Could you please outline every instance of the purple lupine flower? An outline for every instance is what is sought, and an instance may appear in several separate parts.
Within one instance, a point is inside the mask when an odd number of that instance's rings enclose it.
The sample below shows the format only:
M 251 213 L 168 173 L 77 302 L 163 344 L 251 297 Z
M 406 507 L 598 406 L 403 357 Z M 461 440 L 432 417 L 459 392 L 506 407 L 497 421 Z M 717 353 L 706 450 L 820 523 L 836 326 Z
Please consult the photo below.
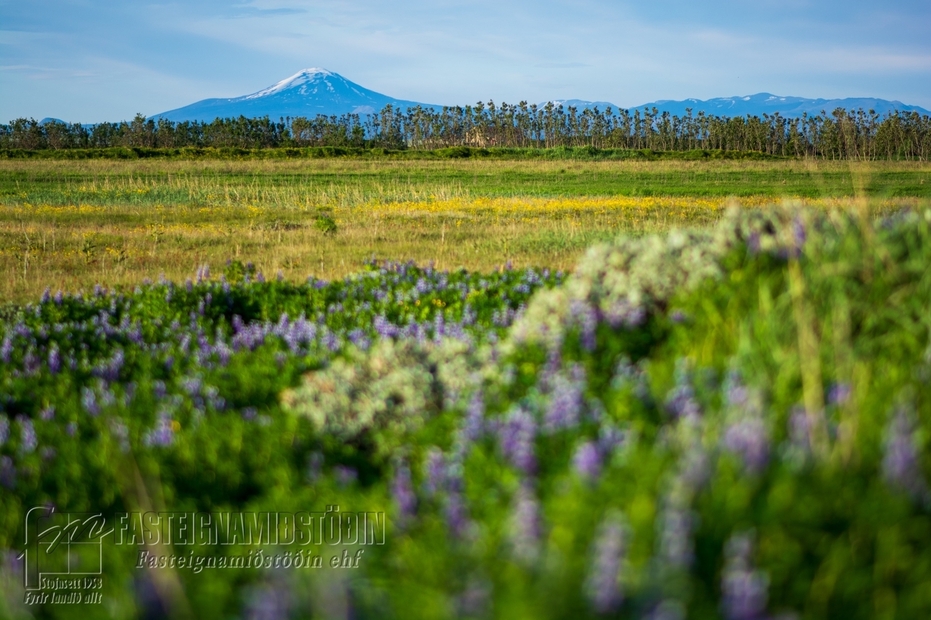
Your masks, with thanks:
M 793 219 L 793 239 L 794 245 L 792 249 L 796 257 L 800 256 L 803 250 L 807 235 L 804 222 L 798 216 Z
M 619 359 L 615 368 L 611 381 L 611 388 L 618 391 L 639 377 L 638 369 L 630 362 L 630 358 L 625 355 Z
M 882 464 L 883 477 L 890 485 L 904 490 L 915 498 L 923 497 L 927 499 L 928 489 L 920 467 L 918 447 L 914 438 L 914 423 L 909 411 L 901 407 L 893 413 L 886 431 Z
M 456 597 L 456 608 L 458 613 L 458 617 L 489 617 L 488 609 L 491 598 L 491 584 L 486 581 L 472 577 L 468 582 L 463 592 Z
M 392 324 L 382 315 L 376 315 L 373 320 L 373 326 L 376 332 L 382 338 L 389 338 L 397 336 L 401 332 L 396 326 Z
M 551 393 L 555 388 L 556 379 L 559 375 L 563 365 L 562 352 L 559 346 L 548 348 L 546 362 L 542 367 L 537 382 L 538 389 L 543 393 Z M 543 326 L 543 332 L 547 331 L 546 326 Z
M 308 458 L 307 475 L 309 482 L 313 483 L 320 477 L 324 461 L 324 455 L 319 452 L 315 451 L 310 453 Z
M 539 547 L 542 534 L 542 520 L 540 512 L 540 507 L 530 484 L 524 481 L 515 494 L 510 521 L 510 534 L 509 538 L 513 555 L 518 561 L 530 564 L 536 561 L 540 551 Z
M 604 614 L 616 611 L 623 601 L 623 593 L 618 582 L 621 575 L 622 564 L 625 553 L 625 536 L 623 519 L 617 514 L 610 514 L 603 520 L 593 541 L 593 559 L 590 572 L 586 578 L 585 591 L 587 598 L 597 613 Z
M 414 518 L 416 511 L 416 498 L 413 488 L 410 471 L 406 463 L 402 463 L 397 469 L 391 487 L 391 493 L 397 508 L 398 520 L 398 526 L 403 529 Z
M 517 406 L 511 410 L 499 428 L 498 438 L 504 456 L 518 469 L 526 474 L 532 474 L 536 468 L 535 442 L 536 434 L 536 422 L 531 413 L 521 406 Z
M 155 425 L 151 430 L 147 432 L 144 438 L 145 445 L 150 446 L 159 446 L 164 447 L 169 446 L 173 443 L 174 437 L 173 421 L 170 415 L 166 410 L 160 411 Z
M 810 432 L 811 421 L 803 406 L 797 405 L 792 408 L 789 415 L 788 422 L 788 435 L 792 447 L 804 454 L 810 453 L 812 447 Z
M 584 481 L 594 484 L 601 472 L 602 464 L 602 456 L 595 442 L 590 441 L 586 441 L 577 448 L 572 458 L 572 468 Z
M 129 431 L 123 420 L 113 417 L 109 422 L 112 435 L 117 441 L 121 451 L 124 453 L 128 452 L 130 448 L 129 439 Z
M 76 435 L 78 428 L 76 422 L 72 421 L 66 425 L 66 431 L 68 435 L 72 437 Z
M 290 588 L 279 578 L 273 582 L 265 581 L 262 585 L 251 588 L 246 598 L 244 613 L 244 620 L 285 620 L 292 616 L 292 609 L 294 605 Z
M 5 414 L 0 414 L 0 446 L 3 446 L 9 438 L 9 420 Z
M 476 390 L 471 396 L 466 411 L 462 435 L 465 442 L 472 442 L 478 440 L 482 435 L 484 423 L 485 405 L 483 394 L 481 390 Z
M 41 362 L 39 357 L 30 344 L 29 348 L 24 356 L 23 363 L 23 368 L 27 375 L 33 375 L 37 373 L 40 367 Z
M 626 300 L 619 300 L 610 305 L 603 314 L 605 320 L 613 329 L 626 328 L 630 329 L 638 327 L 643 324 L 647 316 L 647 312 L 642 306 L 633 304 Z M 598 316 L 596 311 L 595 318 Z
M 836 383 L 828 390 L 827 400 L 830 405 L 842 406 L 846 404 L 850 398 L 852 391 L 850 384 L 846 383 Z
M 197 376 L 186 377 L 182 382 L 182 386 L 189 395 L 193 397 L 198 395 L 202 392 L 203 383 L 201 378 Z
M 47 421 L 54 419 L 56 411 L 54 405 L 48 405 L 40 411 L 40 419 Z M 2 445 L 1 441 L 0 445 Z
M 224 398 L 219 395 L 219 390 L 216 386 L 206 385 L 202 391 L 202 395 L 200 398 L 194 397 L 193 399 L 197 408 L 202 409 L 205 407 L 209 407 L 217 411 L 221 411 L 225 408 L 226 402 Z
M 11 489 L 14 488 L 16 481 L 16 469 L 13 461 L 11 457 L 4 455 L 0 457 L 0 484 Z
M 125 354 L 122 349 L 117 349 L 111 358 L 106 362 L 102 362 L 93 370 L 93 374 L 98 377 L 109 383 L 116 382 L 119 378 L 119 374 L 125 362 Z
M 445 334 L 446 330 L 445 319 L 441 312 L 435 315 L 433 328 L 434 334 L 434 341 L 439 342 L 442 336 Z
M 725 549 L 726 560 L 721 583 L 722 595 L 721 602 L 723 614 L 727 620 L 762 620 L 766 618 L 769 579 L 765 572 L 753 570 L 751 559 L 753 543 L 749 534 L 735 534 L 729 540 Z
M 701 407 L 695 397 L 695 392 L 691 385 L 686 383 L 680 384 L 677 383 L 667 395 L 665 403 L 666 410 L 676 419 L 698 418 L 701 414 Z
M 765 469 L 769 459 L 769 437 L 764 421 L 756 416 L 747 416 L 728 426 L 723 438 L 723 445 L 725 449 L 739 456 L 750 473 L 758 473 Z
M 685 620 L 686 616 L 686 612 L 682 603 L 674 599 L 668 599 L 660 601 L 648 614 L 643 620 Z
M 616 450 L 622 446 L 627 439 L 628 434 L 625 430 L 618 428 L 610 423 L 602 423 L 599 428 L 599 436 L 597 442 L 597 446 L 599 451 L 603 456 L 608 457 Z
M 548 432 L 553 432 L 558 430 L 575 428 L 579 423 L 584 405 L 585 373 L 584 369 L 581 365 L 573 364 L 568 377 L 562 374 L 557 374 L 551 381 L 553 388 L 544 418 L 543 428 Z
M 34 451 L 38 444 L 38 441 L 32 420 L 28 418 L 20 416 L 18 420 L 20 424 L 20 435 L 21 441 L 20 446 L 20 450 L 25 453 L 30 453 Z
M 337 464 L 333 469 L 334 478 L 339 487 L 346 487 L 356 482 L 358 478 L 358 473 L 354 468 Z
M 424 464 L 424 492 L 431 497 L 443 490 L 446 485 L 446 463 L 442 451 L 434 447 L 428 451 Z
M 82 406 L 87 413 L 93 416 L 99 415 L 100 411 L 100 407 L 97 401 L 96 395 L 92 389 L 87 387 L 82 387 L 81 394 Z
M 462 492 L 455 487 L 450 489 L 446 496 L 443 509 L 445 521 L 450 532 L 455 536 L 460 538 L 464 536 L 467 531 L 470 524 L 466 504 Z
M 739 374 L 737 371 L 731 370 L 726 375 L 722 387 L 727 405 L 733 408 L 743 408 L 748 406 L 750 398 L 750 392 L 743 383 Z
M 586 302 L 578 300 L 573 300 L 570 305 L 570 314 L 575 324 L 579 329 L 579 334 L 582 346 L 586 351 L 591 352 L 595 350 L 596 344 L 596 332 L 598 324 L 598 315 L 596 309 Z
M 675 382 L 674 386 L 667 395 L 665 405 L 666 409 L 675 419 L 696 418 L 702 414 L 701 407 L 696 399 L 692 381 L 692 376 L 687 359 L 679 359 L 676 363 L 674 375 Z
M 114 406 L 116 403 L 116 396 L 107 384 L 99 380 L 97 385 L 99 393 L 99 397 L 98 402 L 101 408 L 108 408 Z
M 323 336 L 322 341 L 324 345 L 329 351 L 334 352 L 338 351 L 341 347 L 341 343 L 338 337 L 332 332 L 328 332 Z
M 699 441 L 693 441 L 688 446 L 682 455 L 679 465 L 679 472 L 680 480 L 691 490 L 697 490 L 704 486 L 710 479 L 711 471 L 711 466 L 709 456 Z
M 371 340 L 368 338 L 363 330 L 357 328 L 352 330 L 347 334 L 347 338 L 356 346 L 363 351 L 367 351 L 371 345 Z
M 658 525 L 660 544 L 660 556 L 670 566 L 677 569 L 688 569 L 694 561 L 694 552 L 692 536 L 696 518 L 691 512 L 684 508 L 667 504 L 661 512 Z
M 61 356 L 57 344 L 53 344 L 49 349 L 47 361 L 51 374 L 59 374 L 61 367 Z

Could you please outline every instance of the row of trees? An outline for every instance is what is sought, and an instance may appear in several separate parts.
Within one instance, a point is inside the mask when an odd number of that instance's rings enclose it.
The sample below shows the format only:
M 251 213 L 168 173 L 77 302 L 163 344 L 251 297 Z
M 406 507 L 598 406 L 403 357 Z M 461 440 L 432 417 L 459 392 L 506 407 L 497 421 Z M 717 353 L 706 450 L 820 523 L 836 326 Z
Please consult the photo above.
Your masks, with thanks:
M 211 122 L 176 122 L 137 115 L 132 121 L 88 126 L 55 121 L 40 123 L 32 119 L 18 119 L 0 127 L 0 149 L 55 149 L 125 147 L 214 147 L 263 148 L 317 146 L 405 149 L 433 149 L 459 146 L 537 148 L 593 146 L 600 149 L 647 149 L 663 151 L 704 149 L 715 150 L 756 151 L 773 155 L 838 159 L 929 159 L 931 155 L 931 117 L 915 113 L 895 113 L 881 117 L 874 111 L 836 109 L 831 113 L 791 118 L 775 115 L 728 117 L 687 112 L 685 116 L 672 116 L 669 112 L 584 109 L 556 105 L 500 104 L 492 102 L 460 107 L 398 109 L 388 106 L 376 114 L 282 118 L 277 123 L 267 118 L 217 119 Z

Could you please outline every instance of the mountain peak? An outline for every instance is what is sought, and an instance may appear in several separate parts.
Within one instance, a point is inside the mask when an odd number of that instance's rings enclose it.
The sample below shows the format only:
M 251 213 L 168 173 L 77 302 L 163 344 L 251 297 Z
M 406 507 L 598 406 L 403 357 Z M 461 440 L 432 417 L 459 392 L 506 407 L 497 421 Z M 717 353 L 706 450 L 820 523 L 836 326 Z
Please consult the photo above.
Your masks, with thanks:
M 164 118 L 174 121 L 199 121 L 210 122 L 217 118 L 235 118 L 241 116 L 256 118 L 267 116 L 272 119 L 287 117 L 300 117 L 313 118 L 318 115 L 367 114 L 379 111 L 389 104 L 398 109 L 407 109 L 418 105 L 439 110 L 439 106 L 396 99 L 365 88 L 348 80 L 342 76 L 323 68 L 311 67 L 302 70 L 262 90 L 240 97 L 202 100 L 184 107 L 158 114 L 153 118 Z
M 280 81 L 274 85 L 261 90 L 245 97 L 245 99 L 252 99 L 276 94 L 283 91 L 300 87 L 309 83 L 320 81 L 325 81 L 327 77 L 341 77 L 327 69 L 314 67 L 304 69 L 293 75 Z

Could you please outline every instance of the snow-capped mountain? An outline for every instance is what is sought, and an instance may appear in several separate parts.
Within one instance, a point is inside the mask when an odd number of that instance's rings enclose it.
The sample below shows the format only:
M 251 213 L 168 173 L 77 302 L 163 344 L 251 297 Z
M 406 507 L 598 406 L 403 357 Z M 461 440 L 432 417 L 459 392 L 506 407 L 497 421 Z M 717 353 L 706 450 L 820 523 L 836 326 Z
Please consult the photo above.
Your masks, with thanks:
M 659 113 L 667 112 L 675 116 L 684 116 L 687 109 L 691 109 L 693 116 L 702 111 L 707 115 L 732 117 L 737 116 L 761 116 L 765 114 L 773 115 L 778 112 L 782 116 L 788 118 L 801 117 L 805 112 L 810 116 L 820 115 L 823 110 L 829 116 L 837 107 L 852 111 L 859 109 L 866 111 L 873 110 L 881 116 L 897 111 L 902 112 L 916 111 L 926 116 L 931 113 L 919 107 L 907 105 L 900 102 L 873 98 L 817 99 L 773 95 L 769 93 L 760 93 L 754 95 L 717 98 L 707 100 L 689 99 L 680 101 L 662 100 L 642 105 L 632 109 L 642 111 L 656 107 Z
M 155 119 L 163 118 L 173 121 L 212 121 L 216 118 L 235 118 L 241 116 L 256 118 L 266 116 L 273 120 L 285 117 L 303 117 L 312 118 L 318 115 L 341 115 L 347 113 L 366 114 L 379 111 L 388 105 L 404 109 L 417 106 L 440 109 L 438 106 L 396 99 L 365 88 L 348 80 L 336 73 L 320 68 L 307 68 L 273 85 L 249 95 L 225 99 L 206 99 L 187 106 L 155 115 Z
M 417 106 L 438 110 L 443 106 L 396 99 L 365 88 L 333 72 L 320 68 L 310 68 L 301 71 L 273 85 L 249 95 L 225 99 L 208 99 L 155 115 L 155 119 L 163 118 L 173 121 L 211 121 L 216 118 L 257 117 L 267 116 L 271 119 L 339 115 L 347 113 L 366 114 L 380 111 L 389 104 L 401 110 Z M 916 111 L 925 115 L 931 115 L 927 110 L 899 102 L 872 98 L 810 99 L 761 93 L 756 95 L 719 98 L 706 100 L 688 99 L 680 101 L 662 100 L 644 104 L 630 109 L 643 111 L 655 108 L 661 113 L 667 111 L 674 116 L 683 116 L 689 108 L 694 116 L 703 110 L 707 115 L 724 116 L 759 116 L 778 113 L 787 118 L 821 114 L 822 110 L 829 114 L 836 108 L 874 110 L 881 116 L 895 111 L 904 112 Z M 590 108 L 619 110 L 619 106 L 603 101 L 593 102 L 575 99 L 551 100 L 554 105 L 575 108 L 579 111 Z M 537 105 L 544 108 L 547 101 Z

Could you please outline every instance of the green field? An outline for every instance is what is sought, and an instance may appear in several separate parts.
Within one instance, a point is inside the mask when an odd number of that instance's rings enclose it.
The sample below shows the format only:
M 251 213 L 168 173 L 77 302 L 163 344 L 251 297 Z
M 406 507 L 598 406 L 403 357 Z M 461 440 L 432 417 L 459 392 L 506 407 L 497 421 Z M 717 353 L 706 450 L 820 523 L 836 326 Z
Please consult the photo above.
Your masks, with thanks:
M 256 202 L 264 206 L 316 206 L 322 204 L 349 206 L 370 200 L 425 199 L 439 192 L 470 196 L 684 196 L 705 197 L 752 196 L 817 198 L 866 197 L 876 198 L 931 197 L 931 166 L 926 162 L 831 162 L 814 160 L 728 161 L 616 161 L 463 159 L 459 160 L 407 160 L 386 157 L 306 160 L 178 160 L 0 161 L 0 194 L 5 202 L 52 203 L 206 205 Z
M 723 206 L 734 200 L 749 207 L 797 199 L 824 206 L 859 204 L 879 213 L 931 200 L 931 164 L 906 162 L 740 161 L 617 161 L 460 159 L 456 160 L 401 160 L 386 156 L 305 160 L 4 160 L 0 164 L 0 294 L 15 303 L 36 297 L 46 287 L 71 291 L 97 284 L 128 285 L 162 276 L 183 280 L 203 264 L 224 264 L 229 258 L 253 261 L 269 274 L 280 272 L 289 279 L 342 277 L 359 269 L 363 260 L 375 257 L 433 262 L 439 267 L 490 270 L 506 262 L 570 270 L 587 245 L 619 235 L 663 231 L 675 226 L 705 227 L 717 220 Z M 337 228 L 324 235 L 326 217 L 334 221 Z

